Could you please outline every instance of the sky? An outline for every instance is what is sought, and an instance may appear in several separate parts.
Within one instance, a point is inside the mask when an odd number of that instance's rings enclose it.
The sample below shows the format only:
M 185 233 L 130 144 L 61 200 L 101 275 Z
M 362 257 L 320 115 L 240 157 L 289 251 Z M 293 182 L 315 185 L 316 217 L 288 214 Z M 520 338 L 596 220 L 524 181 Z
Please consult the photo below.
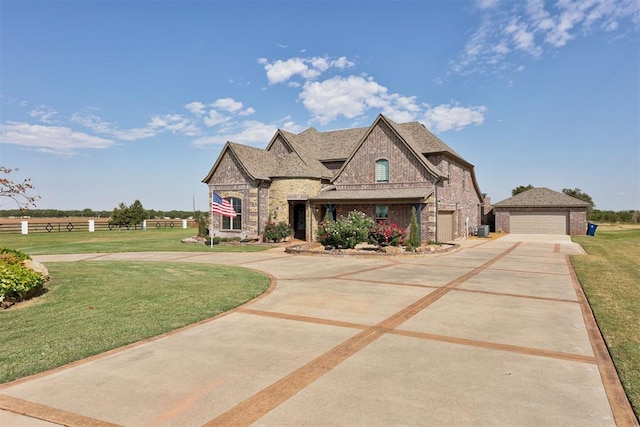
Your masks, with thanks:
M 278 128 L 297 133 L 312 126 L 322 131 L 369 126 L 380 112 L 398 123 L 419 121 L 474 166 L 480 190 L 496 202 L 509 198 L 514 187 L 528 185 L 553 189 L 578 188 L 592 197 L 598 210 L 640 209 L 640 0 L 316 1 L 64 1 L 0 0 L 0 166 L 20 169 L 9 176 L 16 182 L 30 177 L 38 196 L 37 209 L 110 209 L 139 200 L 147 210 L 207 210 L 207 186 L 202 183 L 227 140 L 264 149 Z M 0 199 L 0 209 L 15 209 L 13 201 Z

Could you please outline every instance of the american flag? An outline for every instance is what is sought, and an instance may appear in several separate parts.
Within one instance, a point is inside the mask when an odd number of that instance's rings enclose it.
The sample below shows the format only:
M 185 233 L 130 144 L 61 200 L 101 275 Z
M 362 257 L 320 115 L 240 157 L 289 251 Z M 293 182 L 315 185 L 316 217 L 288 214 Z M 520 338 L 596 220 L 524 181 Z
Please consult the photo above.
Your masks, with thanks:
M 218 213 L 222 215 L 227 217 L 231 217 L 236 218 L 236 213 L 229 200 L 224 199 L 218 194 L 214 192 L 212 198 L 212 213 Z

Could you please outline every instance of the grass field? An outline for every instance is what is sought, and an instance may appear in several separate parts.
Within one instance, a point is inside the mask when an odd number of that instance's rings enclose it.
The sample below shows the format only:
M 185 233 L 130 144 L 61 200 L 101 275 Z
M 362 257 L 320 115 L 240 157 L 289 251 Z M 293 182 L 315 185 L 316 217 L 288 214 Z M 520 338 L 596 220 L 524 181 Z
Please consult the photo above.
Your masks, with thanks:
M 605 226 L 598 226 L 595 236 L 575 236 L 574 241 L 580 243 L 587 252 L 588 256 L 572 256 L 571 260 L 594 314 L 636 415 L 640 419 L 640 233 L 640 228 L 631 226 Z
M 185 244 L 180 242 L 181 238 L 193 237 L 195 230 L 191 229 L 149 229 L 145 230 L 119 230 L 90 232 L 86 231 L 23 234 L 0 234 L 0 247 L 8 247 L 20 250 L 31 255 L 44 254 L 126 252 L 168 251 L 239 252 L 248 252 L 261 251 L 272 247 L 268 245 L 253 244 L 217 245 L 210 247 L 203 244 Z
M 68 262 L 70 263 L 47 263 L 52 278 L 47 285 L 49 291 L 44 295 L 7 310 L 0 310 L 0 383 L 50 369 L 77 360 L 191 324 L 229 310 L 263 293 L 269 286 L 269 278 L 262 274 L 237 267 L 173 263 L 137 262 Z

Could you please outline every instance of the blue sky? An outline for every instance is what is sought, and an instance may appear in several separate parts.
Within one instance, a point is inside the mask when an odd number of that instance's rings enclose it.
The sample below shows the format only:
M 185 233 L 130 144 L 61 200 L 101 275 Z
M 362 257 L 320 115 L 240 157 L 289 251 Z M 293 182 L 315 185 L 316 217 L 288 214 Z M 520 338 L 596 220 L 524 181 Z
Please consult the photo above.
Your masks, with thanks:
M 640 0 L 422 1 L 12 1 L 0 0 L 0 165 L 21 170 L 11 176 L 15 181 L 30 177 L 41 199 L 37 208 L 111 210 L 121 202 L 130 204 L 138 198 L 147 209 L 182 210 L 207 209 L 207 186 L 201 182 L 227 140 L 264 148 L 277 128 L 298 132 L 312 126 L 322 131 L 370 125 L 379 112 L 398 122 L 420 121 L 475 166 L 480 188 L 496 202 L 510 197 L 513 187 L 530 184 L 554 189 L 579 188 L 591 195 L 599 209 L 640 209 Z M 11 200 L 0 200 L 0 209 L 14 209 Z

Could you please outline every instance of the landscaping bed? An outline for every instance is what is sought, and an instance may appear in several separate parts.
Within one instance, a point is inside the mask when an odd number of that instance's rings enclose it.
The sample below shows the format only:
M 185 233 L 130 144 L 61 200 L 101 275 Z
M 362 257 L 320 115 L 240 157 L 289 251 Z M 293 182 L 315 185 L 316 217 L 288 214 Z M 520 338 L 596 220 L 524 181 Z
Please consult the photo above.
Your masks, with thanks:
M 309 242 L 311 243 L 296 244 L 286 247 L 285 252 L 293 254 L 304 255 L 329 256 L 414 256 L 433 255 L 453 252 L 459 249 L 459 244 L 449 244 L 445 243 L 441 244 L 424 245 L 411 251 L 401 246 L 379 246 L 375 249 L 371 248 L 363 249 L 358 247 L 351 249 L 341 249 L 333 247 L 326 247 L 317 242 Z

